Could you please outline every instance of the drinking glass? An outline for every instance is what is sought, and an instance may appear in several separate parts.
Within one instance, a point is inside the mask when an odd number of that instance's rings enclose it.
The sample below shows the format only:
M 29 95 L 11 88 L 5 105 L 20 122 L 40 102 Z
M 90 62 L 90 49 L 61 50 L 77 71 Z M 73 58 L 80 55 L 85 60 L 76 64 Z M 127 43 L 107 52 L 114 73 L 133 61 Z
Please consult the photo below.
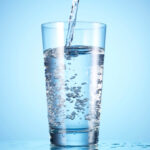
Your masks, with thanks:
M 43 43 L 44 63 L 45 67 L 46 87 L 47 102 L 48 112 L 48 116 L 50 139 L 52 144 L 58 146 L 93 146 L 98 144 L 98 140 L 100 120 L 101 101 L 102 93 L 103 71 L 105 45 L 106 25 L 102 23 L 92 22 L 76 22 L 76 25 L 74 29 L 73 39 L 71 45 L 66 48 L 66 38 L 68 26 L 68 22 L 51 22 L 42 24 L 42 37 Z

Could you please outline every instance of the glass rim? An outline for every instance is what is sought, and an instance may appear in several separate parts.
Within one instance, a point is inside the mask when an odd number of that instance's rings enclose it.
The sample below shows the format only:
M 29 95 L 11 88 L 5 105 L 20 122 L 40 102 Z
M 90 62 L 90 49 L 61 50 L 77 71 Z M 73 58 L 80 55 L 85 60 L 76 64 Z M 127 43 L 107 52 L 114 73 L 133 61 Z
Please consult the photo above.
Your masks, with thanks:
M 82 30 L 87 29 L 86 24 L 87 25 L 91 25 L 89 26 L 94 25 L 97 27 L 95 28 L 106 28 L 106 24 L 105 23 L 88 21 L 76 21 L 77 24 L 83 24 L 81 25 L 85 24 L 85 28 L 84 26 L 79 28 L 75 28 L 78 29 L 84 29 Z M 68 25 L 69 21 L 53 21 L 51 22 L 42 23 L 41 25 L 41 28 L 53 29 L 57 28 L 52 25 L 55 25 L 60 24 L 64 24 Z M 92 29 L 92 27 L 88 28 L 88 29 Z

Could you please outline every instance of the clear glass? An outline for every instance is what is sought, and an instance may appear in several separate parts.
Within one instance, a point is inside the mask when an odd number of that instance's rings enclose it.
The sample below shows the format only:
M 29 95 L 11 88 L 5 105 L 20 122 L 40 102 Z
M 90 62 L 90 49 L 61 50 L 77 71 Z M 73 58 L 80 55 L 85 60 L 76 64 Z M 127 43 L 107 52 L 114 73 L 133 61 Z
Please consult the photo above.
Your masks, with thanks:
M 75 27 L 73 41 L 71 47 L 65 47 L 67 30 L 68 26 L 68 22 L 54 22 L 42 24 L 42 35 L 43 45 L 44 59 L 45 69 L 46 85 L 46 89 L 48 112 L 49 129 L 52 144 L 58 146 L 92 146 L 97 145 L 98 141 L 99 130 L 100 120 L 100 112 L 101 104 L 103 73 L 104 53 L 105 45 L 106 25 L 101 23 L 83 22 L 77 22 Z

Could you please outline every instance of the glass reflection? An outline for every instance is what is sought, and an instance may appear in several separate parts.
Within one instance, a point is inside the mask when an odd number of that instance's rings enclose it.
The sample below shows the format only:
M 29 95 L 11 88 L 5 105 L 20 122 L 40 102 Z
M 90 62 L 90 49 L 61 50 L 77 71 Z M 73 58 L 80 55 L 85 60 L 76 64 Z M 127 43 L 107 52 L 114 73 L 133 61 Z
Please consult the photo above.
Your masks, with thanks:
M 98 147 L 61 147 L 51 146 L 50 150 L 98 150 Z

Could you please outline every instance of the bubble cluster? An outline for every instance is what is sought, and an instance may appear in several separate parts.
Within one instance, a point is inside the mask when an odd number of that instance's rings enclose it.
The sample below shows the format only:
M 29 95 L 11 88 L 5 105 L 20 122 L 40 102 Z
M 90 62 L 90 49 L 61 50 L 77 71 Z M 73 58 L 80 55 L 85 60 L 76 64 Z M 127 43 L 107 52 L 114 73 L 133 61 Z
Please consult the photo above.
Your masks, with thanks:
M 61 92 L 56 92 L 58 91 L 62 91 L 62 90 L 64 87 L 64 83 L 62 75 L 60 73 L 62 66 L 56 66 L 56 62 L 57 54 L 56 50 L 52 49 L 45 51 L 44 56 L 45 68 L 46 86 L 47 103 L 48 109 L 48 118 L 50 126 L 52 126 L 56 127 L 61 125 L 64 121 L 64 109 L 59 109 L 62 108 L 63 108 L 65 103 L 65 100 Z
M 67 114 L 66 119 L 69 119 L 74 120 L 77 114 L 74 110 L 71 114 L 72 115 L 68 115 Z

